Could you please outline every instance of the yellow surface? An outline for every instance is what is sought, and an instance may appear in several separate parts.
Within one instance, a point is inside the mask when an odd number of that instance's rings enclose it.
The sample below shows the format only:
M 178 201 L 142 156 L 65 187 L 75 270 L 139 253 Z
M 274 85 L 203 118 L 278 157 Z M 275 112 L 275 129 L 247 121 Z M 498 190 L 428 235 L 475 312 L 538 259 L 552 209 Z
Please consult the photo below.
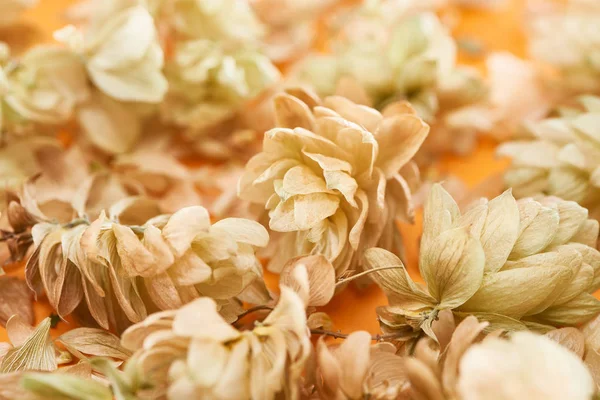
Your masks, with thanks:
M 508 7 L 496 12 L 480 11 L 455 11 L 458 22 L 454 33 L 457 38 L 475 39 L 482 44 L 485 51 L 510 51 L 519 56 L 525 56 L 525 42 L 521 26 L 524 0 L 511 0 Z M 379 289 L 373 286 L 362 292 L 352 287 L 336 297 L 323 309 L 331 315 L 337 329 L 346 332 L 363 329 L 375 333 L 379 332 L 375 308 L 386 303 L 386 299 Z M 441 174 L 451 174 L 460 178 L 471 188 L 487 177 L 502 170 L 506 165 L 506 161 L 494 159 L 495 144 L 488 139 L 481 139 L 476 150 L 472 155 L 460 158 L 452 156 L 444 157 L 436 167 Z M 75 2 L 71 0 L 41 0 L 39 5 L 27 13 L 23 19 L 23 27 L 19 28 L 20 36 L 24 32 L 28 32 L 28 39 L 36 42 L 51 41 L 53 31 L 63 26 L 62 13 L 67 5 Z M 421 216 L 417 214 L 417 220 L 414 226 L 403 225 L 401 229 L 407 249 L 407 268 L 413 276 L 418 274 L 417 263 L 418 242 L 421 230 Z M 51 308 L 41 300 L 35 307 L 37 322 L 50 314 Z M 483 59 L 462 53 L 459 61 L 478 67 L 483 67 Z M 76 325 L 62 322 L 52 331 L 53 335 L 58 335 Z M 0 327 L 0 341 L 7 340 L 5 331 Z M 23 277 L 22 270 L 16 270 L 9 274 Z M 5 38 L 0 31 L 0 40 L 12 39 L 16 41 L 16 36 Z

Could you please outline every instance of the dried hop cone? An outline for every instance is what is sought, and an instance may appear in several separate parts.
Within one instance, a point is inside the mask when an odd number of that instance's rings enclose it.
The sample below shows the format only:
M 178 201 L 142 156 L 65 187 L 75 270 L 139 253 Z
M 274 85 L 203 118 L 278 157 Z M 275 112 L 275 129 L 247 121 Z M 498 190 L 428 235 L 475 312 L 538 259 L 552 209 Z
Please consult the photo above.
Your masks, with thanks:
M 461 215 L 457 205 L 451 197 L 440 185 L 435 185 L 431 192 L 424 212 L 424 225 L 419 264 L 420 273 L 427 285 L 423 287 L 411 279 L 396 256 L 382 249 L 369 249 L 365 255 L 370 267 L 395 266 L 399 268 L 374 272 L 373 277 L 388 294 L 390 305 L 378 310 L 380 320 L 385 330 L 406 330 L 408 335 L 414 330 L 423 329 L 429 336 L 436 337 L 430 326 L 441 310 L 452 310 L 459 319 L 471 314 L 492 324 L 510 330 L 531 329 L 545 331 L 554 326 L 574 326 L 591 319 L 600 311 L 600 302 L 591 294 L 600 287 L 600 253 L 594 247 L 598 232 L 598 221 L 587 219 L 587 211 L 576 203 L 549 197 L 536 201 L 528 198 L 516 201 L 509 191 L 488 202 L 482 202 Z
M 127 225 L 118 222 L 117 216 L 106 217 L 103 211 L 98 219 L 90 223 L 83 219 L 65 225 L 46 223 L 36 224 L 32 231 L 35 249 L 27 264 L 26 273 L 28 284 L 38 295 L 45 292 L 52 307 L 62 316 L 75 312 L 85 321 L 93 320 L 104 328 L 115 327 L 119 330 L 144 319 L 150 310 L 177 308 L 199 296 L 210 296 L 217 299 L 231 299 L 252 284 L 262 285 L 262 268 L 254 253 L 256 247 L 266 246 L 268 239 L 267 231 L 257 222 L 242 219 L 228 218 L 211 225 L 208 213 L 203 207 L 195 206 L 182 209 L 171 215 L 160 215 L 150 219 L 142 225 Z
M 306 324 L 305 305 L 295 292 L 283 286 L 280 301 L 271 313 L 251 331 L 239 331 L 227 323 L 218 313 L 215 302 L 208 298 L 198 299 L 178 310 L 162 312 L 150 316 L 144 321 L 129 328 L 122 336 L 122 345 L 136 352 L 126 368 L 131 375 L 129 381 L 138 383 L 138 387 L 126 388 L 132 392 L 136 392 L 143 398 L 165 398 L 174 400 L 188 398 L 210 398 L 226 400 L 267 400 L 282 397 L 297 400 L 299 393 L 298 383 L 311 349 L 311 345 Z M 144 387 L 153 394 L 143 396 Z
M 562 116 L 547 119 L 529 124 L 527 131 L 529 138 L 504 144 L 498 149 L 499 154 L 512 157 L 512 165 L 504 176 L 507 185 L 513 188 L 516 198 L 539 195 L 552 195 L 577 202 L 588 208 L 594 218 L 598 219 L 600 210 L 600 134 L 598 128 L 600 124 L 600 98 L 594 96 L 580 97 L 583 109 L 564 109 Z
M 592 376 L 580 358 L 568 345 L 578 331 L 574 328 L 565 328 L 551 331 L 546 337 L 528 332 L 517 332 L 505 338 L 506 331 L 496 330 L 486 335 L 485 331 L 489 326 L 488 321 L 479 322 L 473 315 L 466 318 L 456 326 L 452 317 L 444 313 L 434 326 L 441 339 L 438 344 L 430 338 L 424 338 L 418 341 L 410 357 L 402 357 L 404 386 L 411 399 L 462 399 L 466 400 L 489 399 L 505 400 L 512 399 L 590 399 L 595 390 Z
M 380 113 L 369 107 L 357 105 L 342 97 L 332 96 L 322 101 L 306 92 L 298 90 L 291 94 L 279 94 L 275 100 L 277 127 L 265 133 L 263 151 L 249 161 L 239 183 L 239 194 L 242 199 L 264 205 L 269 214 L 270 230 L 282 233 L 277 250 L 268 268 L 278 273 L 289 258 L 311 254 L 323 254 L 334 266 L 338 276 L 349 268 L 356 269 L 364 249 L 376 246 L 399 250 L 399 234 L 394 222 L 396 215 L 409 222 L 413 215 L 411 193 L 418 179 L 416 167 L 410 161 L 428 134 L 429 128 L 407 103 L 393 103 Z

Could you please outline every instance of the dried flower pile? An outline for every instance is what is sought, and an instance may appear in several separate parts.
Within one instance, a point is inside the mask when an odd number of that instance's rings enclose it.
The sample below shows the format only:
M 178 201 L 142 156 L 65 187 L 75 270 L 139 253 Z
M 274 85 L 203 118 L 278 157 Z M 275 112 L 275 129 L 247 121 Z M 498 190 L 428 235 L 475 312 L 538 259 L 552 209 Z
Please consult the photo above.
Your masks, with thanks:
M 457 62 L 459 53 L 475 43 L 451 34 L 461 7 L 501 10 L 508 2 L 493 0 L 367 0 L 363 2 L 282 0 L 88 0 L 75 4 L 63 14 L 70 24 L 54 33 L 54 42 L 22 49 L 11 43 L 11 30 L 19 31 L 20 16 L 36 1 L 0 0 L 0 51 L 0 274 L 0 322 L 8 339 L 0 344 L 0 400 L 277 400 L 456 400 L 511 399 L 590 400 L 600 395 L 600 301 L 593 295 L 600 287 L 600 119 L 598 37 L 600 10 L 594 0 L 573 0 L 544 9 L 533 9 L 528 38 L 534 61 L 496 53 L 480 61 L 489 68 L 488 75 Z M 452 177 L 442 186 L 436 164 L 440 155 L 470 152 L 480 131 L 506 141 L 496 151 L 512 160 L 500 184 L 493 180 L 472 191 Z M 375 309 L 381 332 L 343 332 L 330 307 L 347 308 L 346 290 L 361 300 L 368 285 L 388 297 Z M 423 220 L 416 276 L 411 272 L 410 239 L 401 226 Z

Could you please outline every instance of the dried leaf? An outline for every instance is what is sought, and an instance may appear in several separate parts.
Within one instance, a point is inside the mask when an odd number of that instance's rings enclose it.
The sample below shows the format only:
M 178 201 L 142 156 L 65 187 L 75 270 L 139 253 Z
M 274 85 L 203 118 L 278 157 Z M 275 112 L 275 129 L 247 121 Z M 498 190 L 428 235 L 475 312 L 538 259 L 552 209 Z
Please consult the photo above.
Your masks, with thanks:
M 25 282 L 14 277 L 4 276 L 0 276 L 0 295 L 2 298 L 0 301 L 0 324 L 6 326 L 7 321 L 14 315 L 19 315 L 26 324 L 33 325 L 34 321 L 33 302 L 33 293 L 29 288 Z

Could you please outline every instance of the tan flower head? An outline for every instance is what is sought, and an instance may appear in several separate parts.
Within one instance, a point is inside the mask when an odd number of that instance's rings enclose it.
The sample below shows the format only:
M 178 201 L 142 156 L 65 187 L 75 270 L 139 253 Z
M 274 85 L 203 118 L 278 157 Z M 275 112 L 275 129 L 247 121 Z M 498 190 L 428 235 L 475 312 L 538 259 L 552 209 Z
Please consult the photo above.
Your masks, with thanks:
M 153 398 L 164 396 L 169 399 L 202 398 L 270 400 L 285 394 L 286 398 L 297 399 L 299 381 L 311 347 L 307 329 L 303 301 L 291 290 L 283 286 L 279 303 L 267 318 L 250 331 L 239 331 L 227 323 L 218 313 L 215 302 L 208 298 L 200 298 L 178 310 L 159 313 L 150 316 L 144 321 L 131 327 L 123 334 L 122 345 L 136 352 L 127 369 L 135 376 L 136 381 L 150 386 L 154 392 Z
M 61 317 L 74 312 L 85 321 L 93 319 L 104 328 L 113 327 L 120 330 L 146 317 L 148 310 L 177 308 L 201 295 L 222 299 L 229 299 L 238 295 L 250 285 L 257 285 L 268 299 L 268 294 L 262 283 L 262 269 L 254 254 L 255 248 L 265 246 L 269 240 L 266 230 L 256 222 L 240 219 L 228 218 L 211 225 L 207 211 L 199 206 L 183 208 L 172 215 L 155 216 L 156 208 L 145 208 L 142 202 L 131 202 L 127 199 L 111 207 L 110 218 L 103 213 L 91 223 L 83 218 L 64 225 L 47 223 L 41 223 L 33 227 L 34 252 L 28 262 L 26 271 L 28 283 L 38 294 L 46 293 L 50 303 Z M 117 222 L 126 216 L 122 211 L 132 204 L 136 214 L 127 215 L 129 225 Z
M 409 162 L 427 135 L 429 128 L 406 103 L 393 103 L 382 113 L 365 106 L 359 106 L 342 97 L 328 97 L 323 102 L 303 91 L 296 91 L 297 97 L 287 94 L 278 95 L 275 100 L 277 127 L 265 133 L 263 151 L 249 161 L 239 183 L 238 192 L 242 199 L 263 205 L 269 212 L 269 226 L 272 231 L 281 232 L 276 254 L 269 266 L 273 271 L 279 271 L 288 259 L 299 255 L 322 254 L 334 265 L 338 276 L 349 268 L 356 269 L 364 249 L 378 244 L 387 248 L 397 248 L 399 236 L 394 220 L 397 215 L 406 221 L 412 218 L 411 192 L 416 175 L 415 169 Z
M 380 319 L 385 329 L 423 329 L 430 337 L 437 337 L 430 327 L 440 310 L 451 310 L 460 317 L 472 314 L 497 326 L 512 330 L 530 329 L 546 331 L 553 326 L 574 326 L 591 319 L 600 311 L 600 302 L 591 295 L 599 286 L 600 253 L 594 247 L 598 233 L 598 222 L 587 218 L 587 211 L 575 203 L 553 198 L 515 200 L 509 191 L 490 201 L 474 206 L 462 215 L 453 199 L 439 184 L 432 188 L 425 210 L 419 267 L 427 288 L 415 283 L 408 275 L 397 257 L 382 249 L 371 249 L 366 252 L 366 258 L 370 267 L 395 266 L 400 268 L 375 272 L 372 276 L 388 294 L 390 306 L 379 308 Z
M 597 132 L 600 121 L 600 98 L 592 96 L 580 97 L 581 109 L 565 109 L 562 116 L 528 124 L 527 129 L 528 137 L 523 140 L 515 141 L 504 144 L 498 149 L 498 154 L 512 157 L 512 164 L 504 176 L 507 185 L 513 188 L 514 193 L 517 198 L 528 196 L 551 195 L 578 202 L 589 209 L 595 219 L 599 219 L 600 205 L 600 137 Z

